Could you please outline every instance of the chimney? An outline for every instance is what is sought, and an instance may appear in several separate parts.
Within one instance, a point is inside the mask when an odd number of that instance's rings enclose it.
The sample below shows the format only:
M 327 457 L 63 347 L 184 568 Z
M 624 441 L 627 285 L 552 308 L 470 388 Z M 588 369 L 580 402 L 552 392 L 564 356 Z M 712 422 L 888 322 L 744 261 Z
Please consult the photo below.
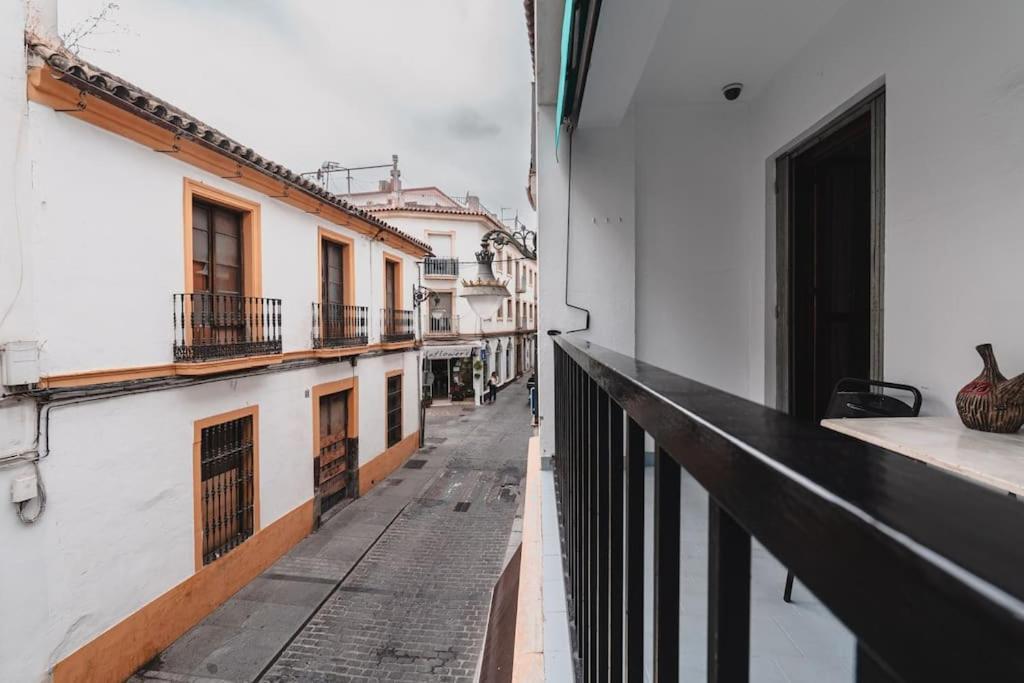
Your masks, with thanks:
M 391 188 L 391 181 L 387 180 L 379 180 L 378 191 L 381 192 L 390 192 Z
M 391 177 L 390 185 L 392 205 L 397 207 L 405 204 L 402 197 L 401 174 L 398 165 L 398 154 L 392 155 L 392 168 L 390 173 Z
M 476 211 L 480 211 L 481 209 L 480 201 L 478 196 L 467 193 L 466 198 L 466 204 L 469 209 Z

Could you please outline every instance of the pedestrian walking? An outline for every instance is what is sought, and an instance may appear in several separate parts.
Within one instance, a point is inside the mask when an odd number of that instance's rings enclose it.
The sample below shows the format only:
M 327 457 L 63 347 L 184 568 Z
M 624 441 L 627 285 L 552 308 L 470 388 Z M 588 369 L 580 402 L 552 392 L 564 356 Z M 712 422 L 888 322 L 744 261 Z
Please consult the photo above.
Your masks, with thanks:
M 496 400 L 497 386 L 498 382 L 498 378 L 496 372 L 492 372 L 488 382 L 488 401 L 490 404 L 494 404 Z

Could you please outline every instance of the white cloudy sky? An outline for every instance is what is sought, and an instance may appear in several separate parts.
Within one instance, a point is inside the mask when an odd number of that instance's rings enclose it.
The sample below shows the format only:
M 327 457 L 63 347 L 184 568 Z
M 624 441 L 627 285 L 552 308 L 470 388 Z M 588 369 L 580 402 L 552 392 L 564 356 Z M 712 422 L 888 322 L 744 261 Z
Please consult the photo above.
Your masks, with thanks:
M 350 166 L 388 163 L 397 152 L 405 185 L 437 185 L 454 194 L 475 193 L 493 210 L 512 209 L 533 228 L 535 222 L 524 191 L 529 160 L 531 67 L 522 0 L 118 0 L 114 18 L 123 30 L 109 24 L 86 40 L 81 56 L 166 99 L 268 157 L 297 171 L 315 170 L 325 158 Z M 59 0 L 62 33 L 98 10 L 105 0 Z M 380 171 L 363 171 L 352 191 L 374 189 Z M 343 191 L 343 177 L 331 188 Z

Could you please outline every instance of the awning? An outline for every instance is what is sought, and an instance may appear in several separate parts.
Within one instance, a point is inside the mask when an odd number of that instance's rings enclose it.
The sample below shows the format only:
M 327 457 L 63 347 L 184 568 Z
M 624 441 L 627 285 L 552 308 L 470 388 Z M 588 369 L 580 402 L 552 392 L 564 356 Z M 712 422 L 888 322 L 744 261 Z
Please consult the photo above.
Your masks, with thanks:
M 465 358 L 470 357 L 480 346 L 479 342 L 471 344 L 428 346 L 423 346 L 423 359 L 444 359 Z

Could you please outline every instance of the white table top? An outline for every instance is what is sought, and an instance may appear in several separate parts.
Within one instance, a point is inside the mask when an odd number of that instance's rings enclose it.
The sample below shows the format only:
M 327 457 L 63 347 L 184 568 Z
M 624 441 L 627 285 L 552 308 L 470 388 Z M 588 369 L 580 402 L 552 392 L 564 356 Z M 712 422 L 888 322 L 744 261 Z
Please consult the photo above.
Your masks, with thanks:
M 957 417 L 920 417 L 906 418 L 825 419 L 820 422 L 822 426 L 944 469 L 988 486 L 1024 497 L 1024 431 L 1013 434 L 997 434 L 968 430 Z

